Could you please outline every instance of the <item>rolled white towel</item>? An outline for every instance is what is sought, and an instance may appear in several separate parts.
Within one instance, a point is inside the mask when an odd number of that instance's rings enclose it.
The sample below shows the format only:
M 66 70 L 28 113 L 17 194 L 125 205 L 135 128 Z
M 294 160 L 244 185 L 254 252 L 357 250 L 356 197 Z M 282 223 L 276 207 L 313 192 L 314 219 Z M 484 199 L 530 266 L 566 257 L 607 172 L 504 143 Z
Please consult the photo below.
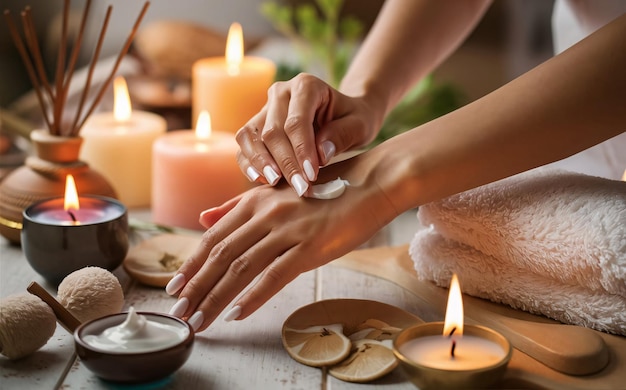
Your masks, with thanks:
M 602 291 L 626 297 L 626 182 L 590 176 L 578 173 L 556 170 L 533 170 L 437 201 L 420 207 L 418 213 L 419 221 L 426 226 L 432 225 L 436 231 L 444 237 L 467 245 L 525 274 L 530 273 L 555 281 L 557 285 L 581 286 L 592 291 Z
M 609 293 L 603 290 L 594 290 L 584 285 L 563 283 L 546 274 L 532 272 L 506 260 L 495 258 L 465 244 L 444 237 L 436 231 L 433 226 L 419 231 L 410 244 L 409 253 L 414 262 L 419 279 L 431 281 L 446 288 L 453 273 L 457 273 L 461 282 L 463 292 L 470 295 L 509 305 L 514 308 L 545 316 L 568 324 L 579 325 L 615 334 L 626 335 L 626 298 L 620 295 Z

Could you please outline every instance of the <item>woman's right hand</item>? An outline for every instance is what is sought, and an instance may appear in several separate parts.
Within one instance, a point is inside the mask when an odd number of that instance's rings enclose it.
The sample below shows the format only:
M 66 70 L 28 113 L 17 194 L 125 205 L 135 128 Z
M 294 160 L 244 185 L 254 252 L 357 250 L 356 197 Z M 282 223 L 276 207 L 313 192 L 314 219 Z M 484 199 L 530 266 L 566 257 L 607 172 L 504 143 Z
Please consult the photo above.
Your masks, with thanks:
M 353 97 L 342 94 L 317 77 L 302 73 L 288 81 L 273 83 L 268 92 L 268 100 L 263 109 L 238 131 L 236 137 L 239 144 L 238 163 L 241 169 L 251 181 L 260 181 L 275 185 L 283 176 L 300 197 L 305 195 L 311 183 L 316 181 L 320 166 L 326 165 L 338 153 L 367 144 L 373 140 L 382 122 L 382 114 L 362 96 Z

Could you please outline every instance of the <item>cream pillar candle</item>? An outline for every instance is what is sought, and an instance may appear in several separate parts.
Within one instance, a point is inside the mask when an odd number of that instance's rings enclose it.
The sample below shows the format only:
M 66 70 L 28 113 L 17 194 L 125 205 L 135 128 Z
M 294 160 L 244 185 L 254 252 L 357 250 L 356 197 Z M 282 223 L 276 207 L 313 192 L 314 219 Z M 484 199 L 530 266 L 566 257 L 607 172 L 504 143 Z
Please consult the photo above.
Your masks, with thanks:
M 79 133 L 84 140 L 81 149 L 80 158 L 108 179 L 118 194 L 118 199 L 128 207 L 145 207 L 150 205 L 151 198 L 152 144 L 158 137 L 166 132 L 167 126 L 165 119 L 154 113 L 132 110 L 126 83 L 123 78 L 119 77 L 114 80 L 115 100 L 114 111 L 92 114 Z
M 154 222 L 161 224 L 196 230 L 204 229 L 198 221 L 200 213 L 205 210 L 219 205 L 250 188 L 252 186 L 241 172 L 236 160 L 236 154 L 239 147 L 232 133 L 211 131 L 210 117 L 207 112 L 202 112 L 196 126 L 196 131 L 188 130 L 172 131 L 156 140 L 153 149 L 153 173 L 152 214 Z
M 213 128 L 234 133 L 264 106 L 267 99 L 267 91 L 273 82 L 277 67 L 270 60 L 258 57 L 243 56 L 243 36 L 241 27 L 238 23 L 234 23 L 229 30 L 225 57 L 214 57 L 206 58 L 196 61 L 192 67 L 192 123 L 195 123 L 200 112 L 206 110 L 211 113 Z

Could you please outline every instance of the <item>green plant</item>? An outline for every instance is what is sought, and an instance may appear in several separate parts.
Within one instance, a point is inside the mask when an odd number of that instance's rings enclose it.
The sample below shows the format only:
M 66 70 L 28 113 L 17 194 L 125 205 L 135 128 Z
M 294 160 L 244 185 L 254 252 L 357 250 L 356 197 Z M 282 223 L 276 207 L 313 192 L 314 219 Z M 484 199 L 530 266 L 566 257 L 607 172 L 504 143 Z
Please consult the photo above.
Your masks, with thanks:
M 462 93 L 455 87 L 449 83 L 438 83 L 433 76 L 429 75 L 421 81 L 407 93 L 399 103 L 387 116 L 376 138 L 369 146 L 372 147 L 396 135 L 446 114 L 460 107 L 463 103 L 464 98 Z
M 292 7 L 274 1 L 266 2 L 261 4 L 260 12 L 271 22 L 275 29 L 291 40 L 299 53 L 303 68 L 309 70 L 320 64 L 325 72 L 325 78 L 332 86 L 337 87 L 347 69 L 349 62 L 352 57 L 358 41 L 362 37 L 363 29 L 363 24 L 356 18 L 349 16 L 340 17 L 340 12 L 345 0 L 314 0 L 313 3 L 305 3 Z

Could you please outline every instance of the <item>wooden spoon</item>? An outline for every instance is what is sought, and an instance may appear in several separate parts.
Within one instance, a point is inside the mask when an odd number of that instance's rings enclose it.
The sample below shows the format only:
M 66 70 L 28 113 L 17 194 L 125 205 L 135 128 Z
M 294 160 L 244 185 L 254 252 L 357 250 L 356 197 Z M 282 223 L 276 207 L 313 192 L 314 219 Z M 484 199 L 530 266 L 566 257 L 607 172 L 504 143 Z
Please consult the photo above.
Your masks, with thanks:
M 571 375 L 587 375 L 596 373 L 606 367 L 609 361 L 609 351 L 603 339 L 597 332 L 583 327 L 566 325 L 516 310 L 503 305 L 464 295 L 465 316 L 468 323 L 478 323 L 492 328 L 507 337 L 514 347 L 554 370 Z M 438 308 L 443 315 L 446 306 L 448 290 L 418 280 L 408 250 L 408 245 L 396 247 L 382 247 L 352 252 L 333 263 L 357 271 L 384 278 L 397 284 L 414 293 L 426 306 Z

